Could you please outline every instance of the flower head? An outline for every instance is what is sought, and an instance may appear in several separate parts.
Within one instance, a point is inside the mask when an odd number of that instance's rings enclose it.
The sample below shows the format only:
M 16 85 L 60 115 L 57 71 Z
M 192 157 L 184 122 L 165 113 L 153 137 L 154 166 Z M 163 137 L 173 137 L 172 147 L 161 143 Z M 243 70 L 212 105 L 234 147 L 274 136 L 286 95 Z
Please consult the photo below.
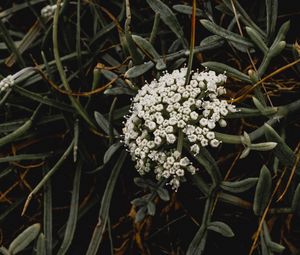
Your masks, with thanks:
M 14 82 L 14 77 L 12 75 L 8 75 L 8 76 L 1 80 L 0 83 L 0 92 L 3 92 L 7 90 L 12 87 L 15 81 Z
M 53 5 L 48 5 L 42 8 L 41 11 L 41 16 L 46 19 L 49 19 L 53 17 L 56 9 L 57 7 L 57 5 L 55 4 Z M 62 7 L 62 4 L 61 5 Z
M 176 148 L 178 140 L 178 132 L 182 132 L 185 143 L 189 145 L 192 153 L 196 155 L 200 152 L 200 148 L 207 146 L 217 147 L 220 143 L 216 138 L 213 130 L 217 125 L 221 127 L 227 126 L 224 117 L 230 112 L 236 112 L 235 106 L 228 104 L 226 100 L 219 99 L 218 97 L 226 93 L 226 89 L 221 85 L 226 82 L 226 77 L 223 73 L 218 75 L 213 71 L 193 72 L 189 84 L 185 85 L 185 79 L 187 68 L 182 68 L 179 70 L 175 70 L 171 73 L 166 72 L 157 80 L 145 84 L 134 98 L 131 108 L 131 114 L 128 118 L 123 129 L 124 137 L 124 142 L 128 147 L 134 161 L 136 161 L 136 167 L 138 171 L 142 175 L 150 171 L 154 172 L 158 180 L 164 178 L 169 180 L 168 184 L 172 186 L 173 189 L 177 190 L 183 177 L 187 172 L 193 174 L 198 170 L 187 156 L 183 156 Z

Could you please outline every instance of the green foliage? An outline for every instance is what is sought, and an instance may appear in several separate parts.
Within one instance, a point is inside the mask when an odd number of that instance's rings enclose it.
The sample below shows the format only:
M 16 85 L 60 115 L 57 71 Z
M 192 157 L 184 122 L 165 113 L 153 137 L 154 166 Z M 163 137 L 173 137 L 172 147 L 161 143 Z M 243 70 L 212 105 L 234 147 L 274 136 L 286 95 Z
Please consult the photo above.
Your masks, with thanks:
M 196 1 L 196 9 L 187 1 L 141 0 L 81 1 L 54 1 L 50 0 L 10 1 L 3 0 L 0 4 L 0 82 L 11 74 L 15 83 L 0 91 L 0 253 L 7 255 L 18 254 L 182 254 L 197 255 L 225 253 L 232 252 L 232 246 L 240 247 L 237 254 L 248 254 L 249 245 L 241 247 L 241 240 L 249 240 L 257 254 L 269 254 L 296 251 L 298 238 L 289 240 L 296 230 L 293 224 L 300 218 L 299 152 L 299 79 L 297 46 L 294 46 L 293 16 L 286 14 L 282 3 L 276 0 L 254 1 Z M 207 69 L 228 75 L 226 100 L 236 105 L 239 111 L 226 115 L 226 134 L 216 130 L 215 137 L 223 143 L 218 149 L 201 149 L 198 155 L 193 154 L 182 136 L 176 148 L 192 160 L 198 168 L 195 175 L 184 176 L 182 186 L 176 194 L 167 186 L 167 180 L 154 180 L 153 175 L 138 176 L 122 142 L 123 117 L 130 114 L 130 100 L 144 84 L 160 77 L 162 73 L 183 67 L 187 63 L 189 69 Z M 41 14 L 43 7 L 57 3 L 59 7 L 48 17 Z M 196 37 L 190 36 L 192 13 L 195 13 Z M 227 248 L 227 237 L 232 238 Z M 251 236 L 257 236 L 253 244 Z

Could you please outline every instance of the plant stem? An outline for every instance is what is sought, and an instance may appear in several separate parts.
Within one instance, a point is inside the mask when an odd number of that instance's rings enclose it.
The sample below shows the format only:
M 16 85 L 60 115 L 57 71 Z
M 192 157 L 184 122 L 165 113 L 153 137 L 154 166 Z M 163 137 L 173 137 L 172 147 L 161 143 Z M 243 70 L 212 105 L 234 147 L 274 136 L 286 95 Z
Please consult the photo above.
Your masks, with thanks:
M 61 0 L 57 0 L 57 7 L 55 11 L 53 25 L 53 48 L 54 56 L 57 68 L 61 79 L 65 88 L 68 92 L 71 92 L 71 90 L 66 77 L 60 58 L 60 56 L 58 46 L 58 23 Z M 72 95 L 68 95 L 71 102 L 73 106 L 78 112 L 81 117 L 85 120 L 92 129 L 97 129 L 96 127 L 87 114 L 84 109 L 80 104 L 78 100 L 73 97 Z

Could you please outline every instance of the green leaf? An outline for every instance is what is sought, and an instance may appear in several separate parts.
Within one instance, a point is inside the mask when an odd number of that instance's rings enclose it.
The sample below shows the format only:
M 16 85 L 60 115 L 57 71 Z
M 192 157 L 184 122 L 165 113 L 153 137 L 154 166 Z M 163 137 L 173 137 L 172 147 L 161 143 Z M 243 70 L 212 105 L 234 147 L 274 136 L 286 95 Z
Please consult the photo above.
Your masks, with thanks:
M 53 237 L 53 213 L 52 192 L 52 187 L 51 180 L 48 180 L 45 184 L 43 190 L 43 232 L 45 236 L 46 240 L 46 254 L 51 254 L 51 253 L 53 249 L 53 241 L 52 243 Z M 43 175 L 45 176 L 49 170 L 49 167 L 46 163 L 43 167 Z
M 203 26 L 212 33 L 216 35 L 218 35 L 229 41 L 232 41 L 245 47 L 253 48 L 253 44 L 250 41 L 243 37 L 237 34 L 227 30 L 221 27 L 210 21 L 205 19 L 201 19 L 200 21 Z
M 65 112 L 70 112 L 74 113 L 75 112 L 74 108 L 69 105 L 56 100 L 51 99 L 46 96 L 43 96 L 38 93 L 35 93 L 25 89 L 16 85 L 14 85 L 13 88 L 14 91 L 25 97 L 29 98 L 33 100 L 52 107 L 55 108 L 56 108 Z
M 272 183 L 272 179 L 271 174 L 268 168 L 264 165 L 261 170 L 260 174 L 256 188 L 255 193 L 253 205 L 253 210 L 255 214 L 255 215 L 260 216 L 264 211 L 269 201 L 271 194 Z
M 71 199 L 69 216 L 67 222 L 64 238 L 60 247 L 57 253 L 59 255 L 61 255 L 66 254 L 72 242 L 75 232 L 77 224 L 78 214 L 79 204 L 79 200 L 80 184 L 82 167 L 82 163 L 80 160 L 77 165 L 74 177 L 73 184 L 72 196 Z
M 155 214 L 156 208 L 155 204 L 151 201 L 149 201 L 147 205 L 147 211 L 149 215 L 154 216 Z
M 117 143 L 112 144 L 105 153 L 105 155 L 104 153 L 103 163 L 106 164 L 116 152 L 122 145 L 120 142 L 115 142 Z
M 8 249 L 11 254 L 16 254 L 24 250 L 38 235 L 41 227 L 39 223 L 37 223 L 32 225 L 26 229 L 13 240 Z
M 151 61 L 147 61 L 149 62 L 143 63 L 144 64 L 134 66 L 127 70 L 124 76 L 125 78 L 129 78 L 129 79 L 138 77 L 142 75 L 151 69 L 154 65 L 155 64 Z
M 26 154 L 21 154 L 13 156 L 9 156 L 0 158 L 0 163 L 10 162 L 23 161 L 41 160 L 41 161 L 46 159 L 52 156 L 53 156 L 53 152 L 49 152 L 47 153 Z
M 134 96 L 136 95 L 136 91 L 128 87 L 120 86 L 115 86 L 110 88 L 109 88 L 104 91 L 104 94 L 107 95 L 115 96 L 118 95 L 125 95 L 123 94 L 127 95 Z
M 232 230 L 228 225 L 223 222 L 217 221 L 213 221 L 215 222 L 210 222 L 207 227 L 207 229 L 214 231 L 224 236 L 225 237 L 233 237 L 234 235 L 234 234 Z
M 246 26 L 246 31 L 249 36 L 254 43 L 258 46 L 261 51 L 265 54 L 268 52 L 268 48 L 266 44 L 264 43 L 263 39 L 260 34 L 255 31 L 255 30 L 250 27 Z
M 285 247 L 283 245 L 276 243 L 272 241 L 268 241 L 270 242 L 267 242 L 267 245 L 269 249 L 273 252 L 279 253 L 281 254 L 285 249 Z
M 109 214 L 109 210 L 112 198 L 113 192 L 114 191 L 118 176 L 126 158 L 127 154 L 126 150 L 122 150 L 119 157 L 116 161 L 116 163 L 107 182 L 106 186 L 101 202 L 101 206 L 99 212 L 98 221 L 93 233 L 86 255 L 96 255 L 98 251 L 107 223 Z
M 45 237 L 43 233 L 42 232 L 39 236 L 39 237 L 37 241 L 36 250 L 36 254 L 39 255 L 46 255 L 46 241 Z
M 293 167 L 295 162 L 296 158 L 292 150 L 277 133 L 270 125 L 266 124 L 264 124 L 264 130 L 267 141 L 276 142 L 277 144 L 273 151 L 275 155 L 279 160 L 282 164 L 288 167 Z M 299 165 L 296 167 L 299 168 Z
M 144 52 L 154 60 L 155 63 L 156 61 L 156 69 L 158 70 L 162 70 L 166 68 L 166 64 L 164 63 L 163 59 L 157 52 L 150 42 L 140 36 L 134 35 L 132 37 L 134 41 L 139 47 Z
M 260 112 L 262 115 L 266 116 L 270 116 L 270 115 L 275 113 L 279 110 L 278 109 L 277 107 L 267 107 L 262 104 L 256 97 L 252 97 L 253 102 L 255 106 Z
M 3 255 L 11 255 L 11 254 L 4 246 L 0 246 L 0 253 Z
M 246 147 L 242 152 L 239 158 L 241 159 L 245 158 L 249 155 L 250 151 L 250 148 L 248 147 Z
M 280 42 L 284 40 L 285 40 L 286 35 L 290 27 L 290 21 L 286 21 L 286 22 L 282 24 L 276 36 L 276 38 L 275 38 L 273 43 L 272 46 L 273 47 L 279 43 Z
M 168 190 L 162 187 L 158 187 L 156 190 L 156 192 L 160 198 L 161 199 L 164 201 L 168 201 L 170 200 L 170 196 L 168 191 L 166 191 Z
M 160 17 L 165 24 L 174 32 L 179 39 L 181 39 L 185 36 L 184 35 L 182 28 L 179 23 L 175 15 L 169 7 L 161 1 L 159 0 L 146 0 L 147 2 L 154 12 L 159 13 L 160 13 Z
M 266 36 L 265 32 L 260 29 L 250 17 L 248 14 L 248 12 L 240 5 L 238 1 L 231 2 L 233 1 L 229 0 L 223 0 L 223 2 L 229 10 L 231 10 L 232 13 L 234 13 L 232 5 L 233 2 L 234 4 L 235 10 L 238 14 L 240 17 L 242 22 L 246 25 L 254 29 L 260 34 L 264 37 Z
M 187 5 L 179 4 L 175 5 L 173 5 L 172 8 L 178 12 L 183 14 L 192 15 L 192 7 Z M 203 11 L 197 8 L 196 9 L 196 16 L 199 17 L 205 17 L 205 15 Z
M 144 206 L 148 203 L 147 202 L 143 197 L 141 198 L 137 198 L 132 200 L 131 203 L 133 205 L 136 207 Z
M 240 193 L 246 191 L 256 185 L 258 178 L 247 178 L 247 179 L 240 181 L 233 182 L 223 181 L 220 185 L 220 186 L 223 190 L 228 191 L 234 193 Z
M 149 182 L 148 184 L 147 180 L 141 177 L 135 177 L 134 180 L 134 182 L 138 187 L 145 188 L 149 187 Z
M 208 151 L 204 148 L 201 148 L 201 149 L 200 153 L 196 155 L 196 156 L 192 154 L 191 156 L 193 156 L 197 161 L 200 165 L 202 165 L 207 172 L 210 176 L 212 180 L 215 184 L 220 182 L 221 180 L 221 174 L 216 162 L 215 161 Z M 188 145 L 184 144 L 184 148 L 185 147 L 188 152 L 189 150 Z
M 108 135 L 110 135 L 110 126 L 108 120 L 100 113 L 96 111 L 95 110 L 94 115 L 95 119 L 100 128 Z M 118 133 L 114 128 L 114 134 L 117 135 L 118 135 Z
M 222 63 L 210 61 L 208 62 L 206 62 L 202 63 L 203 66 L 215 71 L 219 73 L 223 73 L 226 72 L 226 76 L 227 75 L 233 78 L 244 81 L 250 83 L 251 83 L 251 81 L 247 75 L 241 72 L 234 68 Z
M 206 47 L 214 45 L 219 45 L 220 47 L 223 46 L 224 42 L 224 40 L 221 36 L 217 35 L 213 35 L 211 36 L 205 37 L 200 43 L 200 47 Z
M 251 150 L 262 151 L 266 151 L 273 150 L 277 145 L 277 143 L 275 142 L 264 142 L 262 143 L 250 144 L 249 147 Z
M 202 177 L 201 175 L 196 173 L 197 174 L 191 175 L 191 178 L 196 187 L 205 195 L 207 196 L 209 193 L 209 186 L 206 182 Z
M 292 202 L 292 206 L 291 207 L 293 211 L 295 211 L 298 216 L 300 215 L 300 184 L 298 184 L 293 196 Z
M 286 46 L 286 42 L 285 41 L 281 41 L 276 44 L 272 45 L 269 51 L 269 53 L 270 57 L 274 57 L 278 55 L 283 51 Z
M 278 0 L 266 0 L 266 15 L 267 31 L 268 39 L 271 39 L 273 36 L 275 31 L 277 19 L 278 17 Z
M 135 222 L 137 223 L 142 221 L 146 216 L 147 211 L 147 207 L 140 207 L 135 216 Z

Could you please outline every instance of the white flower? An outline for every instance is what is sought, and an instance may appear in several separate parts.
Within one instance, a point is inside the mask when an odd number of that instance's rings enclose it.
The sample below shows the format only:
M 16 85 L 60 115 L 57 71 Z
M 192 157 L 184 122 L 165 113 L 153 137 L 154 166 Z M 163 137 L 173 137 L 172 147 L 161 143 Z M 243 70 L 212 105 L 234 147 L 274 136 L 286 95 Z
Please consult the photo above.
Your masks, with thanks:
M 196 155 L 199 154 L 200 148 L 197 144 L 193 144 L 190 148 L 191 152 L 192 152 Z
M 184 176 L 184 170 L 183 169 L 180 169 L 176 170 L 176 175 L 182 177 L 180 176 Z
M 220 143 L 221 142 L 216 139 L 214 139 L 210 141 L 210 145 L 213 147 L 218 147 Z
M 184 166 L 185 167 L 189 165 L 190 164 L 190 160 L 186 157 L 185 157 L 181 159 L 179 163 L 180 163 L 180 166 Z
M 201 118 L 199 122 L 201 126 L 206 126 L 208 123 L 208 119 L 204 118 Z
M 177 149 L 178 138 L 178 134 L 180 130 L 182 131 L 184 142 L 188 144 L 191 152 L 196 155 L 200 153 L 200 148 L 210 145 L 215 148 L 221 143 L 215 137 L 213 130 L 218 122 L 221 128 L 227 124 L 224 118 L 229 112 L 236 112 L 235 105 L 228 104 L 226 100 L 220 100 L 218 97 L 226 92 L 225 88 L 221 86 L 226 80 L 226 76 L 222 74 L 217 75 L 214 71 L 192 72 L 189 84 L 185 84 L 185 79 L 187 68 L 182 68 L 171 73 L 165 72 L 158 80 L 154 80 L 144 85 L 133 99 L 129 117 L 127 118 L 123 129 L 124 137 L 124 142 L 136 164 L 137 171 L 142 175 L 148 172 L 154 171 L 157 180 L 163 178 L 168 179 L 168 183 L 173 189 L 177 190 L 183 177 L 187 172 L 194 174 L 197 170 L 193 163 L 187 156 L 183 156 Z
M 176 140 L 176 136 L 173 134 L 167 134 L 166 138 L 167 142 L 171 144 L 175 143 Z
M 190 116 L 192 120 L 197 120 L 199 115 L 197 112 L 194 111 L 190 113 Z
M 162 141 L 161 137 L 159 136 L 155 136 L 154 141 L 155 144 L 157 145 L 161 145 Z
M 15 82 L 14 79 L 15 78 L 11 75 L 6 76 L 8 77 L 3 78 L 0 82 L 0 92 L 3 92 L 7 90 L 13 86 Z
M 41 16 L 46 19 L 48 19 L 52 18 L 54 14 L 57 7 L 57 5 L 55 4 L 53 5 L 48 5 L 42 8 L 41 11 Z M 62 7 L 62 4 L 61 5 Z
M 206 134 L 207 139 L 211 140 L 215 138 L 215 133 L 210 131 Z
M 180 120 L 177 124 L 178 128 L 179 128 L 183 129 L 186 125 L 186 123 L 182 120 Z

